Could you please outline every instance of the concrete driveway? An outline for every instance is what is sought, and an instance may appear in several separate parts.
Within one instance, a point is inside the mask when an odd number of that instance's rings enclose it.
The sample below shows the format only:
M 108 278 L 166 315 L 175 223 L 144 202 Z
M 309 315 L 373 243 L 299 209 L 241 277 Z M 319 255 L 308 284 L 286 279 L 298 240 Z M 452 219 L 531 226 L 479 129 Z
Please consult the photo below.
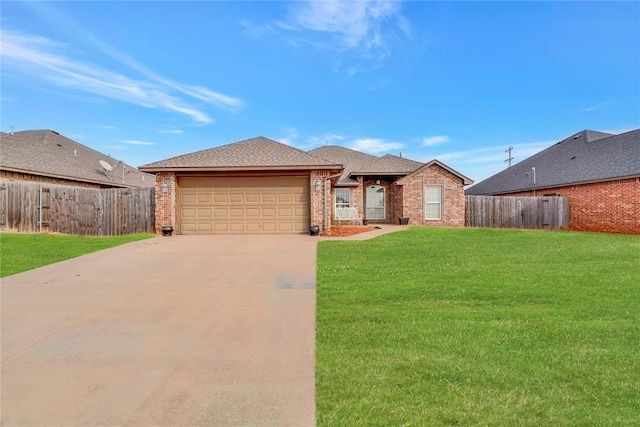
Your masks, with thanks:
M 163 425 L 304 426 L 315 425 L 314 400 L 315 272 L 317 238 L 306 236 L 183 236 L 161 237 L 117 247 L 2 279 L 2 307 L 1 417 L 3 426 L 24 425 L 107 425 L 148 426 Z

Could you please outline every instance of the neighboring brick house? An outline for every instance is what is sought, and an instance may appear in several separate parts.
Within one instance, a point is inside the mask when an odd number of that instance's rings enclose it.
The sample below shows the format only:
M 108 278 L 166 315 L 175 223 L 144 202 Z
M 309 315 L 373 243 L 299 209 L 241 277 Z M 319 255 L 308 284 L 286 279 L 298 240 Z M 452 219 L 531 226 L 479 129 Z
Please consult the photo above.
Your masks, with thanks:
M 109 188 L 152 187 L 155 183 L 155 176 L 140 171 L 134 167 L 118 161 L 108 156 L 50 130 L 30 130 L 11 133 L 0 133 L 0 182 L 15 181 L 24 181 L 92 188 Z M 107 172 L 100 161 L 111 166 L 112 170 Z
M 463 187 L 472 181 L 435 160 L 425 164 L 389 155 L 380 158 L 340 147 L 326 147 L 306 152 L 263 137 L 258 137 L 140 166 L 141 170 L 156 174 L 156 228 L 159 233 L 163 226 L 172 226 L 177 233 L 184 234 L 298 233 L 307 232 L 310 225 L 318 225 L 323 232 L 335 222 L 336 208 L 353 208 L 360 224 L 363 219 L 375 223 L 398 223 L 400 218 L 408 218 L 411 224 L 464 226 L 464 202 Z M 340 152 L 344 157 L 330 155 Z
M 640 129 L 616 135 L 588 130 L 577 133 L 485 180 L 467 189 L 465 194 L 476 195 L 538 196 L 553 195 L 567 197 L 569 201 L 569 226 L 571 230 L 631 234 L 640 234 Z

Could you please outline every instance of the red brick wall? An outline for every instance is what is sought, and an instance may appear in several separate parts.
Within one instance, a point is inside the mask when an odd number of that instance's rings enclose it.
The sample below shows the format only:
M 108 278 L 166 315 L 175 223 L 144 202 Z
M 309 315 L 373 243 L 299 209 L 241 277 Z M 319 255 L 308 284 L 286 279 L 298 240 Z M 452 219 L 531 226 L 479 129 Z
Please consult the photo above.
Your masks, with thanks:
M 176 222 L 177 216 L 177 180 L 174 172 L 159 172 L 156 174 L 155 193 L 156 210 L 155 223 L 156 234 L 161 234 L 162 226 L 173 226 L 177 232 L 178 226 Z M 163 192 L 162 186 L 166 181 L 167 187 L 167 193 Z
M 311 172 L 310 177 L 310 197 L 311 201 L 310 214 L 310 225 L 315 225 L 319 226 L 321 232 L 326 231 L 330 227 L 332 215 L 332 205 L 331 184 L 330 180 L 324 179 L 331 174 L 329 170 L 316 170 Z M 316 191 L 316 181 L 320 181 L 321 191 Z
M 538 189 L 535 195 L 540 196 L 547 194 L 554 194 L 569 198 L 569 230 L 582 231 L 630 234 L 640 234 L 640 178 L 627 179 L 544 189 Z M 532 196 L 534 191 L 513 193 L 502 195 L 517 196 Z
M 463 180 L 455 175 L 435 164 L 433 164 L 418 173 L 405 177 L 402 181 L 403 192 L 402 197 L 402 217 L 409 218 L 409 224 L 431 226 L 444 226 L 463 227 L 465 223 L 465 202 L 463 186 Z M 442 212 L 440 220 L 424 220 L 424 189 L 425 185 L 442 185 Z
M 3 170 L 0 170 L 0 182 L 15 181 L 42 182 L 41 183 L 72 186 L 86 188 L 109 188 L 98 184 L 92 183 L 58 178 L 35 175 Z

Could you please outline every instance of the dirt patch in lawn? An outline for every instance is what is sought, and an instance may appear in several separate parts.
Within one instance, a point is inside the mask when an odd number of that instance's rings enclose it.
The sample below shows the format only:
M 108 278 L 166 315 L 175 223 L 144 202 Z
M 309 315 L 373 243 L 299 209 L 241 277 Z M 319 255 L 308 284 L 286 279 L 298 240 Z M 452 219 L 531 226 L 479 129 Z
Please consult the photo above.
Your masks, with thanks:
M 340 237 L 344 237 L 375 230 L 380 228 L 373 226 L 332 226 L 323 236 Z

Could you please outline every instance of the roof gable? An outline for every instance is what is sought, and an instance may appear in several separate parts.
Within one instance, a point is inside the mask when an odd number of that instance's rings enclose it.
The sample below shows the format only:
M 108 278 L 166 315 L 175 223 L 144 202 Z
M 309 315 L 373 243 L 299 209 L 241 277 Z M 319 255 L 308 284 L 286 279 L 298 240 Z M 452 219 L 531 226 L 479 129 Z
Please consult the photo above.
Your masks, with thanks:
M 640 176 L 640 129 L 617 135 L 613 135 L 595 131 L 585 130 L 566 138 L 534 155 L 490 177 L 466 190 L 467 194 L 477 195 L 488 194 L 500 194 L 576 184 L 609 180 Z
M 122 187 L 146 187 L 153 186 L 155 182 L 155 176 L 141 172 L 134 167 L 118 161 L 106 155 L 68 138 L 52 130 L 31 130 L 12 133 L 0 133 L 2 152 L 0 159 L 0 168 L 17 172 L 77 181 L 94 183 L 107 186 Z M 99 162 L 104 161 L 113 167 L 112 171 L 106 172 Z
M 436 159 L 435 159 L 426 163 L 411 173 L 396 182 L 399 185 L 403 185 L 405 180 L 414 175 L 420 173 L 433 165 L 435 165 L 447 171 L 455 176 L 459 178 L 463 181 L 463 185 L 469 185 L 473 183 L 473 180 L 465 176 Z
M 159 161 L 141 166 L 140 169 L 148 171 L 173 170 L 225 170 L 240 169 L 247 170 L 304 168 L 308 169 L 325 168 L 341 168 L 341 165 L 326 160 L 285 144 L 261 136 L 258 137 L 207 149 Z

